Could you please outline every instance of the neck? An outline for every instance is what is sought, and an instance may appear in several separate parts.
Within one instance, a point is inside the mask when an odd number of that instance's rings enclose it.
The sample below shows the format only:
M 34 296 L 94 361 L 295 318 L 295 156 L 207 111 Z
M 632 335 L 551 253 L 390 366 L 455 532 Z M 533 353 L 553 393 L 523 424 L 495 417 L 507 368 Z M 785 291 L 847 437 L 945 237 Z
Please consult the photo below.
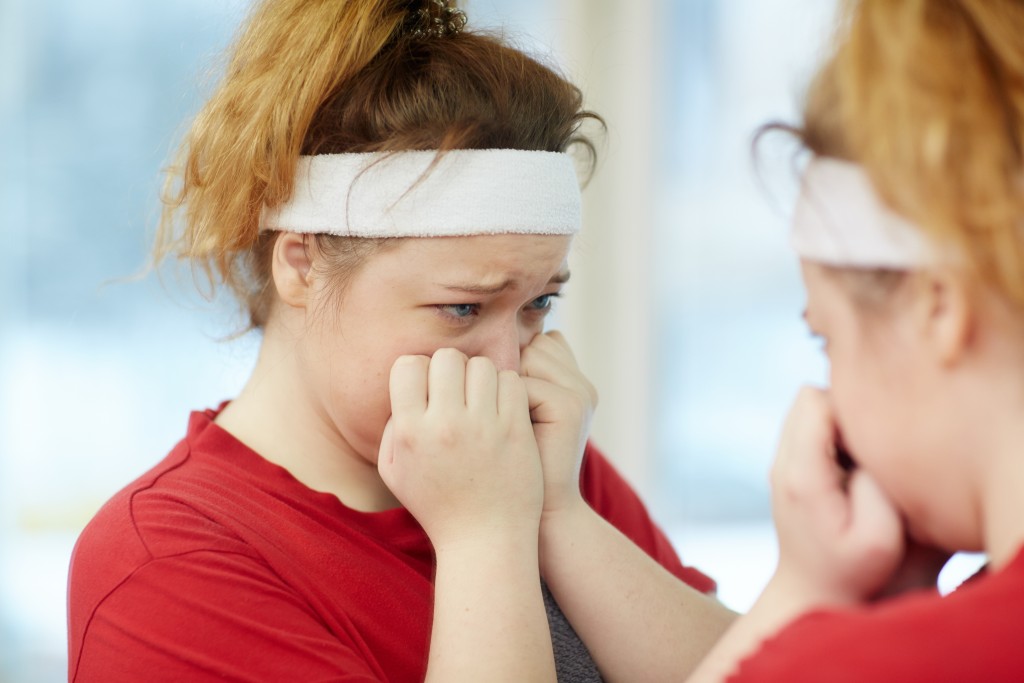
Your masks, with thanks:
M 992 567 L 998 569 L 1013 561 L 1024 545 L 1024 418 L 1024 354 L 1024 331 L 1018 310 L 1005 308 L 1001 299 L 991 303 L 997 308 L 987 316 L 994 331 L 978 342 L 984 345 L 984 357 L 989 363 L 985 369 L 986 381 L 983 390 L 975 393 L 974 412 L 965 416 L 983 436 L 982 446 L 988 454 L 985 469 L 981 471 L 979 506 L 983 521 L 984 545 Z M 979 450 L 974 457 L 983 455 Z
M 366 512 L 376 512 L 396 507 L 400 505 L 381 480 L 374 462 L 358 452 L 338 431 L 326 409 L 305 385 L 295 345 L 282 338 L 281 330 L 268 330 L 261 347 L 256 367 L 240 394 L 217 416 L 216 423 L 267 460 L 281 466 L 308 488 L 335 495 L 347 507 Z
M 1008 426 L 1001 439 L 1002 443 L 988 470 L 981 494 L 981 504 L 984 523 L 984 543 L 991 565 L 996 569 L 1001 568 L 1016 558 L 1024 543 L 1024 464 L 1024 413 L 1013 426 Z

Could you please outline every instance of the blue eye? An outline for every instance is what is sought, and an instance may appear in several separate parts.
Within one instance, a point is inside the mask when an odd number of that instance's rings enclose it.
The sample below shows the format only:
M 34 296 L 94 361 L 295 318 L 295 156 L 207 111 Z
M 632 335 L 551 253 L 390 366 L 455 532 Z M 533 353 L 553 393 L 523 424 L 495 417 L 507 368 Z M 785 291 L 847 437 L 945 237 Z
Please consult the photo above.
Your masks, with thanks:
M 456 319 L 465 319 L 474 315 L 478 312 L 479 304 L 451 304 L 449 305 L 438 305 L 437 308 L 444 313 Z
M 538 312 L 547 311 L 552 307 L 554 299 L 560 296 L 558 293 L 549 293 L 541 296 L 535 299 L 527 305 L 527 309 L 531 311 Z

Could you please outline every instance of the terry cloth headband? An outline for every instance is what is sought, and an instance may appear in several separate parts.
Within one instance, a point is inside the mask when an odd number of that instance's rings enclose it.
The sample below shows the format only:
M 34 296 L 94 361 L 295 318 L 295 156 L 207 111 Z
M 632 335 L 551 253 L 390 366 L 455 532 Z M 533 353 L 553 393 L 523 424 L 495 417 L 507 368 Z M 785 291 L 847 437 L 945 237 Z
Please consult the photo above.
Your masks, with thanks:
M 807 167 L 793 217 L 790 235 L 791 246 L 802 259 L 842 267 L 913 269 L 934 264 L 938 259 L 937 250 L 918 228 L 886 206 L 877 195 L 869 178 L 859 165 L 831 158 L 815 157 Z
M 493 234 L 537 234 L 568 235 L 577 233 L 581 225 L 580 189 L 572 159 L 565 153 L 534 151 L 487 149 L 481 150 L 424 151 L 334 154 L 299 157 L 292 197 L 282 205 L 262 211 L 260 229 L 364 237 L 430 237 Z

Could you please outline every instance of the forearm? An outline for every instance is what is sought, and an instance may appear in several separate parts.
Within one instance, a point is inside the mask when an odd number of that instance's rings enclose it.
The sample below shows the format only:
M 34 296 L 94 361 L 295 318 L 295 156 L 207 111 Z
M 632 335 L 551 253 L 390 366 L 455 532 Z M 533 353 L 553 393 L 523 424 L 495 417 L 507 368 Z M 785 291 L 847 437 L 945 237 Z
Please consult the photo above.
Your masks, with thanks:
M 435 602 L 429 661 L 426 683 L 449 683 L 453 681 L 488 681 L 543 682 L 556 680 L 550 635 L 540 588 L 536 536 L 525 535 L 522 539 L 489 538 L 437 548 L 437 569 L 435 581 Z
M 691 672 L 736 616 L 715 600 L 689 587 L 650 557 L 581 501 L 575 508 L 543 521 L 541 538 L 541 563 L 542 573 L 558 603 L 590 651 L 606 680 L 611 682 L 643 680 L 678 682 Z

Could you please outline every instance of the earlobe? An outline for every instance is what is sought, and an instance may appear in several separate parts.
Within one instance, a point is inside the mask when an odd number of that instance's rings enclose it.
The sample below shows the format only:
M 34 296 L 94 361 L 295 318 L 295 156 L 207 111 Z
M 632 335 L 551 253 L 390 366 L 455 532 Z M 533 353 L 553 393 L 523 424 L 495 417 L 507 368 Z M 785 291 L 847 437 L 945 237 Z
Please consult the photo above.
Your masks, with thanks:
M 923 275 L 924 322 L 926 335 L 937 360 L 944 366 L 951 366 L 957 363 L 971 344 L 974 332 L 975 319 L 969 290 L 964 279 L 952 271 L 943 270 Z
M 272 277 L 280 300 L 290 306 L 304 308 L 308 305 L 311 288 L 310 283 L 311 261 L 305 236 L 297 233 L 284 232 L 279 235 L 274 247 L 272 261 Z

